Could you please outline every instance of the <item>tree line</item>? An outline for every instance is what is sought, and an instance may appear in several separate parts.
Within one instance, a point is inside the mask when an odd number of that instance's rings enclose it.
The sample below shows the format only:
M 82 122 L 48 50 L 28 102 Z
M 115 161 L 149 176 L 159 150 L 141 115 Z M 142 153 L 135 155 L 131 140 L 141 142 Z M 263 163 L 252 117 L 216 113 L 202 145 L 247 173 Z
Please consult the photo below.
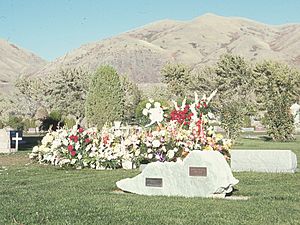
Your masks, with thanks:
M 116 120 L 121 120 L 127 123 L 137 123 L 141 121 L 141 111 L 147 97 L 151 97 L 161 101 L 167 102 L 172 99 L 179 100 L 185 97 L 192 97 L 195 91 L 199 94 L 208 94 L 217 89 L 217 94 L 211 103 L 214 109 L 215 114 L 219 116 L 221 124 L 229 138 L 236 139 L 241 131 L 241 127 L 245 125 L 251 115 L 262 115 L 261 119 L 269 134 L 274 140 L 283 141 L 293 140 L 293 118 L 289 111 L 291 104 L 298 100 L 300 85 L 300 75 L 298 70 L 282 63 L 271 61 L 265 61 L 257 63 L 250 63 L 240 56 L 226 54 L 221 57 L 215 65 L 197 69 L 183 64 L 167 64 L 161 69 L 162 80 L 165 86 L 156 87 L 146 94 L 124 75 L 119 75 L 113 67 L 105 65 L 100 67 L 93 73 L 89 73 L 81 69 L 73 69 L 63 70 L 56 74 L 50 75 L 47 79 L 39 77 L 33 78 L 21 78 L 17 80 L 16 85 L 18 92 L 17 97 L 11 98 L 0 96 L 1 113 L 0 126 L 16 124 L 26 121 L 30 127 L 36 120 L 40 126 L 47 130 L 51 124 L 55 127 L 60 123 L 71 126 L 76 123 L 77 118 L 83 118 L 87 126 L 96 126 L 100 128 L 107 122 L 112 122 Z

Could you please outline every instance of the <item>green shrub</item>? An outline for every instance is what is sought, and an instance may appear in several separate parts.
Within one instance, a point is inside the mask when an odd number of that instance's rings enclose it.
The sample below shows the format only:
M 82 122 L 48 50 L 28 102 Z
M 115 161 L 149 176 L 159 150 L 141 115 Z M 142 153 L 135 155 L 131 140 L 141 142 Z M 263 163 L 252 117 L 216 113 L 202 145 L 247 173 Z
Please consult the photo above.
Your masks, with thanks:
M 24 129 L 24 125 L 23 120 L 21 117 L 13 116 L 9 116 L 9 117 L 8 121 L 6 125 L 14 129 L 18 130 L 22 130 Z
M 124 97 L 125 93 L 123 92 L 119 76 L 114 68 L 107 66 L 101 66 L 95 73 L 91 80 L 89 91 L 86 102 L 86 115 L 89 126 L 97 126 L 100 130 L 105 123 L 120 120 L 122 120 L 123 116 L 124 108 Z
M 24 128 L 26 130 L 28 130 L 28 128 L 32 128 L 36 127 L 35 122 L 35 120 L 33 119 L 27 118 L 23 120 Z
M 72 128 L 76 123 L 75 119 L 71 118 L 64 118 L 64 126 L 66 126 L 68 128 Z

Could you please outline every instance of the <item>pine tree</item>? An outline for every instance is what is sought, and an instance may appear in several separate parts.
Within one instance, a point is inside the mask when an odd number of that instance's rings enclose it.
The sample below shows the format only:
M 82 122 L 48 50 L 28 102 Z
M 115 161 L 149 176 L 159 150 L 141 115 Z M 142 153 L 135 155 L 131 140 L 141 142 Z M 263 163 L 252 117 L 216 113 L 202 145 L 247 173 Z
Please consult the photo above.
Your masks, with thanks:
M 114 68 L 107 66 L 101 66 L 95 73 L 91 80 L 89 91 L 86 102 L 86 115 L 89 125 L 96 126 L 101 129 L 105 123 L 114 121 L 121 120 L 123 116 L 124 102 L 124 92 L 123 92 L 119 76 Z

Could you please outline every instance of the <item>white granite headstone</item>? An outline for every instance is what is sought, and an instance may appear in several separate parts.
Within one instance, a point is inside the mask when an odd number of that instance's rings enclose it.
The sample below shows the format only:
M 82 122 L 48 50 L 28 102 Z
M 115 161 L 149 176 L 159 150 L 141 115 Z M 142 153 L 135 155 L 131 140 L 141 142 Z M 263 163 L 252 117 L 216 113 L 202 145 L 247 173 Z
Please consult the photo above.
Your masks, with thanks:
M 192 151 L 183 161 L 171 162 L 154 162 L 147 165 L 140 174 L 135 177 L 121 180 L 116 183 L 118 188 L 124 191 L 144 195 L 156 195 L 177 196 L 194 197 L 198 196 L 203 197 L 211 197 L 217 194 L 225 197 L 225 194 L 231 192 L 233 185 L 237 184 L 239 181 L 233 177 L 231 170 L 223 155 L 216 151 Z
M 300 105 L 297 103 L 295 103 L 290 107 L 291 111 L 291 112 L 294 118 L 294 124 L 296 125 L 300 125 Z
M 5 129 L 0 129 L 0 153 L 9 153 L 13 150 L 11 150 L 11 146 L 9 132 Z
M 258 172 L 289 173 L 295 173 L 297 166 L 297 157 L 292 151 L 288 150 L 231 150 L 231 165 L 232 171 L 237 172 L 249 171 Z

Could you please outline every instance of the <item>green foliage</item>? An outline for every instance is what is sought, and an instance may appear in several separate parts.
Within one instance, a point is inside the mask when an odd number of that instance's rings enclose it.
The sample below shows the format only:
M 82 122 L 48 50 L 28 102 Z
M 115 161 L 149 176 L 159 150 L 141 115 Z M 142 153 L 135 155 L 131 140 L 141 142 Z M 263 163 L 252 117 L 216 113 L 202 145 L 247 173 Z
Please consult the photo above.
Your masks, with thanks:
M 251 127 L 251 120 L 250 116 L 246 114 L 243 119 L 243 127 Z
M 163 78 L 163 82 L 167 84 L 167 87 L 170 92 L 171 93 L 178 98 L 184 98 L 187 92 L 187 86 L 189 82 L 189 79 L 191 75 L 191 68 L 188 67 L 182 64 L 170 64 L 170 63 L 165 65 L 161 71 L 162 76 Z
M 80 69 L 72 69 L 68 70 L 63 70 L 56 74 L 50 77 L 49 83 L 51 84 L 47 91 L 48 95 L 47 100 L 50 108 L 55 109 L 61 111 L 65 115 L 70 114 L 76 116 L 83 116 L 85 111 L 84 106 L 86 99 L 86 95 L 87 95 L 90 76 L 88 73 Z
M 92 78 L 90 85 L 89 91 L 86 102 L 86 116 L 89 124 L 97 127 L 102 128 L 105 123 L 114 121 L 122 119 L 124 110 L 124 93 L 121 84 L 119 76 L 115 70 L 115 69 L 109 66 L 102 66 L 97 70 Z
M 129 80 L 127 76 L 119 76 L 122 90 L 122 93 L 124 93 L 123 98 L 123 102 L 124 106 L 123 111 L 123 121 L 130 123 L 133 122 L 135 114 L 135 110 L 139 102 L 140 102 L 141 94 L 136 84 L 135 84 Z
M 223 55 L 217 63 L 215 69 L 215 75 L 211 75 L 209 77 L 213 77 L 215 81 L 207 81 L 211 86 L 215 85 L 214 89 L 218 89 L 216 97 L 212 100 L 213 106 L 219 109 L 219 115 L 221 119 L 221 124 L 226 131 L 228 137 L 234 140 L 239 136 L 242 127 L 244 123 L 244 118 L 252 114 L 255 107 L 254 101 L 255 97 L 253 88 L 254 82 L 252 73 L 252 69 L 248 62 L 243 58 L 239 56 L 227 55 Z M 212 74 L 214 73 L 211 70 L 210 72 Z
M 189 98 L 194 96 L 194 92 L 196 92 L 199 94 L 204 94 L 209 95 L 213 90 L 217 89 L 217 81 L 216 68 L 214 67 L 208 67 L 208 66 L 201 69 L 199 69 L 192 73 L 189 79 L 189 82 L 187 86 L 188 90 L 188 94 Z
M 148 117 L 144 116 L 142 112 L 143 110 L 146 106 L 146 105 L 149 101 L 150 100 L 147 99 L 143 100 L 137 105 L 135 113 L 135 117 L 137 124 L 139 124 L 143 126 L 145 126 L 145 125 L 150 123 L 150 119 Z
M 172 94 L 169 91 L 166 84 L 162 83 L 151 83 L 147 84 L 143 84 L 145 85 L 140 84 L 139 87 L 141 90 L 142 91 L 141 96 L 142 99 L 148 99 L 150 98 L 155 99 L 168 100 L 172 98 Z
M 49 115 L 49 119 L 50 118 L 53 120 L 60 121 L 62 119 L 62 115 L 60 111 L 56 110 L 52 111 L 51 111 Z
M 9 116 L 9 118 L 6 125 L 14 129 L 19 130 L 23 130 L 24 126 L 23 119 L 21 117 L 15 116 Z
M 286 65 L 276 62 L 266 61 L 262 63 L 255 66 L 254 72 L 254 76 L 256 79 L 257 86 L 256 91 L 259 103 L 261 109 L 266 111 L 263 121 L 267 129 L 268 133 L 274 140 L 279 141 L 288 141 L 293 139 L 293 118 L 289 111 L 290 107 L 296 98 L 298 97 L 297 92 L 300 87 L 300 76 L 299 72 L 293 69 Z
M 85 102 L 88 89 L 88 86 L 90 75 L 86 72 L 80 69 L 68 69 L 66 70 L 61 70 L 59 73 L 50 75 L 47 79 L 41 78 L 27 79 L 29 78 L 21 78 L 16 82 L 16 86 L 21 93 L 29 102 L 33 103 L 34 111 L 40 106 L 48 109 L 52 109 L 59 110 L 66 115 L 71 114 L 77 116 L 84 116 L 84 108 L 83 106 Z
M 253 110 L 254 106 L 254 94 L 253 83 L 252 70 L 249 64 L 245 60 L 245 59 L 239 56 L 227 55 L 223 55 L 216 65 L 216 82 L 218 89 L 217 101 L 216 105 L 219 105 L 220 109 L 221 124 L 223 125 L 228 137 L 234 140 L 239 136 L 242 127 L 244 123 L 244 118 Z
M 35 122 L 35 120 L 30 118 L 27 118 L 23 120 L 24 128 L 24 130 L 28 130 L 28 128 L 35 128 L 36 127 Z
M 224 129 L 226 132 L 226 136 L 235 141 L 240 134 L 241 130 L 241 128 L 244 124 L 244 120 L 246 113 L 242 103 L 234 102 L 231 103 L 223 106 L 220 110 L 220 119 L 221 125 Z
M 71 128 L 76 124 L 76 123 L 75 119 L 66 117 L 65 119 L 64 117 L 64 126 L 65 126 L 70 129 Z

